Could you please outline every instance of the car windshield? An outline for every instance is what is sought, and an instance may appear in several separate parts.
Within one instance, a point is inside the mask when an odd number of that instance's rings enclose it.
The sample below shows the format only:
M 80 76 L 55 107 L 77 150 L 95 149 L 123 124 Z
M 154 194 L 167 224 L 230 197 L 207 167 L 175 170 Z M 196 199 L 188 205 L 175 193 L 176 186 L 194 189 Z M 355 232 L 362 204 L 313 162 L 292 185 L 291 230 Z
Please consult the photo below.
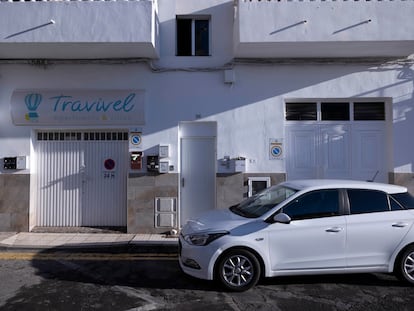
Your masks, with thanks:
M 236 214 L 248 218 L 256 218 L 261 216 L 270 210 L 278 204 L 282 202 L 298 191 L 294 189 L 279 185 L 278 186 L 270 187 L 243 201 L 240 204 L 230 207 L 231 211 Z

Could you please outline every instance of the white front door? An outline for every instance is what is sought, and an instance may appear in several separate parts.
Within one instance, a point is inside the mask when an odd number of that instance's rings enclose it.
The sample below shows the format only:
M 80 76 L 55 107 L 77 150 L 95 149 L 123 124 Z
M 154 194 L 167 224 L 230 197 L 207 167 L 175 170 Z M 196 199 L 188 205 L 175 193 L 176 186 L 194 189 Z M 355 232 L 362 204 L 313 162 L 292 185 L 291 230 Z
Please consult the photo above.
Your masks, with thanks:
M 197 217 L 204 212 L 216 208 L 216 136 L 210 136 L 215 134 L 216 124 L 212 122 L 195 122 L 193 123 L 184 123 L 180 125 L 181 133 L 181 159 L 180 163 L 181 167 L 180 182 L 180 225 L 184 225 L 186 221 Z
M 35 150 L 37 159 L 36 169 L 37 173 L 36 226 L 126 226 L 126 186 L 128 134 L 121 132 L 38 132 Z

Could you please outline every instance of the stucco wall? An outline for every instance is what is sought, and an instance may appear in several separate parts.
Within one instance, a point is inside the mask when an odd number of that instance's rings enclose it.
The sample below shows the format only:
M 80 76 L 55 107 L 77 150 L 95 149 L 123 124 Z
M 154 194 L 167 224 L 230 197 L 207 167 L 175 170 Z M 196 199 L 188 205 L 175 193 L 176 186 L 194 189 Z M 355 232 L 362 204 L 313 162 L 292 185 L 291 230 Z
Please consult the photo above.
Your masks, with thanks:
M 14 174 L 0 174 L 0 231 L 11 232 L 28 231 L 29 225 L 29 195 L 30 175 Z
M 168 228 L 169 227 L 156 228 L 155 223 L 155 197 L 164 197 L 178 197 L 178 178 L 177 174 L 142 174 L 130 173 L 128 179 L 127 227 L 127 231 L 130 233 L 165 233 L 174 227 Z

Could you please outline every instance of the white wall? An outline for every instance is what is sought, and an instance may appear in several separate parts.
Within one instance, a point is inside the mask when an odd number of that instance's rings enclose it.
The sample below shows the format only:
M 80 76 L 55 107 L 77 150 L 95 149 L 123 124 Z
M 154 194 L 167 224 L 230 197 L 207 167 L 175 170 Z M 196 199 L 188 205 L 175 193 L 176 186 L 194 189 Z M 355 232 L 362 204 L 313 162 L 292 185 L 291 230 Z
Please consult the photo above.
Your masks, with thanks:
M 160 144 L 171 144 L 171 164 L 178 170 L 178 125 L 179 121 L 209 120 L 218 121 L 218 158 L 243 156 L 247 158 L 247 168 L 249 172 L 285 172 L 284 160 L 270 160 L 268 150 L 270 138 L 284 138 L 284 100 L 291 98 L 391 98 L 393 102 L 393 116 L 390 142 L 393 149 L 384 144 L 384 150 L 391 160 L 389 169 L 398 172 L 413 172 L 414 147 L 409 138 L 414 129 L 413 107 L 414 103 L 414 68 L 411 63 L 380 66 L 365 64 L 289 64 L 260 65 L 234 64 L 235 84 L 225 84 L 222 66 L 232 59 L 232 26 L 233 2 L 213 0 L 192 1 L 192 6 L 185 6 L 187 0 L 159 0 L 161 51 L 161 59 L 152 65 L 174 71 L 152 72 L 146 64 L 131 64 L 117 65 L 101 64 L 87 65 L 73 64 L 42 66 L 0 64 L 0 157 L 29 154 L 30 150 L 30 136 L 32 128 L 12 125 L 10 117 L 10 98 L 14 89 L 144 89 L 146 93 L 146 125 L 142 126 L 143 136 L 142 148 L 151 152 Z M 213 57 L 175 57 L 175 14 L 212 14 L 213 40 Z M 177 70 L 190 66 L 211 68 L 211 72 L 194 71 L 188 72 Z M 71 128 L 62 124 L 61 128 Z
M 218 158 L 243 156 L 248 158 L 248 170 L 252 172 L 284 172 L 284 161 L 269 160 L 268 147 L 270 138 L 284 138 L 284 100 L 292 98 L 393 98 L 393 118 L 392 141 L 395 149 L 384 149 L 394 161 L 389 169 L 394 169 L 398 172 L 412 172 L 412 164 L 414 160 L 414 148 L 408 139 L 413 130 L 413 91 L 412 68 L 390 67 L 386 70 L 365 65 L 313 65 L 301 66 L 297 65 L 251 66 L 239 65 L 235 67 L 236 82 L 232 85 L 225 84 L 223 72 L 197 72 L 153 73 L 144 65 L 56 65 L 45 68 L 19 65 L 2 65 L 0 69 L 0 157 L 18 155 L 27 155 L 30 151 L 30 127 L 15 126 L 11 123 L 9 102 L 13 90 L 22 88 L 37 89 L 146 89 L 146 125 L 142 127 L 144 137 L 142 148 L 148 150 L 160 144 L 170 144 L 172 148 L 171 162 L 177 168 L 177 127 L 179 122 L 195 120 L 200 117 L 204 120 L 214 120 L 218 122 Z M 62 124 L 60 128 L 71 128 Z

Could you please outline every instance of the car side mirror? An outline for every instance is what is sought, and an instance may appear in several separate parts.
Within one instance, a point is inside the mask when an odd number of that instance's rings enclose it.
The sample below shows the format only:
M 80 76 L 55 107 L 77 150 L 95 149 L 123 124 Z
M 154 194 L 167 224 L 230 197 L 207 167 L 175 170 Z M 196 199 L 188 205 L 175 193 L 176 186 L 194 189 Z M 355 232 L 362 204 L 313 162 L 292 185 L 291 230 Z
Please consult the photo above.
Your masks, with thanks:
M 277 223 L 289 224 L 291 221 L 291 217 L 284 213 L 277 213 L 273 218 L 274 222 Z

